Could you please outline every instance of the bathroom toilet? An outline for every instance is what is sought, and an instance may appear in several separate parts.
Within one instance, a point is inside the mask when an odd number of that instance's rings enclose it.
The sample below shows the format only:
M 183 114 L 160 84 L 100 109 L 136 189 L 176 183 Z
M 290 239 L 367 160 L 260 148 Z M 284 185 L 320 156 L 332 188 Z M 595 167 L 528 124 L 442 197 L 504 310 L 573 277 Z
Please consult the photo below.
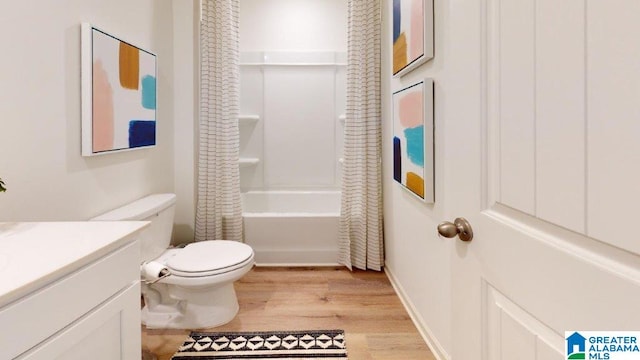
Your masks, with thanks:
M 180 248 L 169 248 L 173 224 L 176 198 L 175 194 L 153 194 L 92 219 L 96 221 L 113 221 L 142 220 L 151 222 L 148 228 L 140 235 L 142 291 L 145 305 L 142 311 L 142 322 L 149 328 L 158 328 L 193 329 L 218 326 L 233 320 L 239 308 L 233 284 L 250 270 L 254 264 L 254 253 L 251 247 L 240 242 L 221 240 L 211 240 L 192 243 Z

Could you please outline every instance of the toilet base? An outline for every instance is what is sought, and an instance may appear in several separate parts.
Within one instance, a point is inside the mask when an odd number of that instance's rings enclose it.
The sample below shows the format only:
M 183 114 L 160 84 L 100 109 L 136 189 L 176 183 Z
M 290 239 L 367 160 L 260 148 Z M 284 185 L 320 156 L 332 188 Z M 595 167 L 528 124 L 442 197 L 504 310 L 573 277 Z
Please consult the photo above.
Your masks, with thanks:
M 143 287 L 143 296 L 146 301 L 141 315 L 143 324 L 149 329 L 196 329 L 216 327 L 227 323 L 234 319 L 239 309 L 233 283 L 227 283 L 205 288 L 187 288 L 176 285 L 167 286 L 163 284 L 153 285 Z

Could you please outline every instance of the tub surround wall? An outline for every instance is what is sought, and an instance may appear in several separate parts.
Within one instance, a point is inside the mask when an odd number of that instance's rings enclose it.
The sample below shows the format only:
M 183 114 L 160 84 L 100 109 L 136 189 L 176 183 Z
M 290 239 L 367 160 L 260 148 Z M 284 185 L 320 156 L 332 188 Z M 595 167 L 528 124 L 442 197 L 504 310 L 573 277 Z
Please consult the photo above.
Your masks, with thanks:
M 342 149 L 342 124 L 340 120 L 345 111 L 347 0 L 240 0 L 241 101 L 240 111 L 245 117 L 240 119 L 241 163 L 241 191 L 266 190 L 299 190 L 338 189 L 340 185 L 340 160 Z
M 82 220 L 149 193 L 170 191 L 174 188 L 173 145 L 173 59 L 171 0 L 69 0 L 55 1 L 37 0 L 26 2 L 16 2 L 5 8 L 0 26 L 0 41 L 5 55 L 0 57 L 0 67 L 3 71 L 0 93 L 3 104 L 0 108 L 0 176 L 6 183 L 9 191 L 0 195 L 0 219 L 6 221 Z M 88 22 L 153 52 L 158 55 L 158 111 L 157 146 L 152 148 L 85 158 L 81 156 L 80 79 L 80 26 L 81 22 Z
M 240 151 L 241 165 L 241 187 L 243 191 L 271 189 L 337 189 L 340 185 L 340 159 L 342 151 L 343 114 L 345 103 L 346 54 L 342 52 L 246 52 L 241 54 L 241 115 L 239 122 L 241 145 Z

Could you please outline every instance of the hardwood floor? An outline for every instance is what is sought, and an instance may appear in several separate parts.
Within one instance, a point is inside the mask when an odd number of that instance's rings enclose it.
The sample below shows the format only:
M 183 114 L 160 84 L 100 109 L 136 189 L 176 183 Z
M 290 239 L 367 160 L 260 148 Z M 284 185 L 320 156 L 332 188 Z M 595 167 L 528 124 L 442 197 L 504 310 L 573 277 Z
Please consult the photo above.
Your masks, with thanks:
M 424 360 L 435 359 L 413 324 L 384 272 L 360 271 L 350 272 L 343 268 L 255 268 L 235 284 L 240 306 L 240 312 L 233 321 L 209 331 L 247 331 L 344 329 L 349 360 L 413 360 Z M 142 349 L 156 355 L 159 360 L 169 360 L 190 331 L 174 330 L 149 330 L 143 327 Z

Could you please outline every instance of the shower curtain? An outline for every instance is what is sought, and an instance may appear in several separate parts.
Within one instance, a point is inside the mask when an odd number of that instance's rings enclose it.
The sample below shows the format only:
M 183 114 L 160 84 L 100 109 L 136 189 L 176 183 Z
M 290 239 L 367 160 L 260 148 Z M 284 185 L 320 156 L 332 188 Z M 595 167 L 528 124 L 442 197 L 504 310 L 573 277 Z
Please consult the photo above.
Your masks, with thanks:
M 239 176 L 239 129 L 238 125 L 239 103 L 239 57 L 238 0 L 202 0 L 202 17 L 200 33 L 200 59 L 201 67 L 198 176 L 198 187 L 195 232 L 196 241 L 217 239 L 242 240 L 242 219 Z
M 381 23 L 380 0 L 348 0 L 348 35 L 347 92 L 346 115 L 344 135 L 344 159 L 343 166 L 339 250 L 339 262 L 350 268 L 381 270 L 383 262 L 382 202 L 381 185 L 381 118 L 380 41 Z

